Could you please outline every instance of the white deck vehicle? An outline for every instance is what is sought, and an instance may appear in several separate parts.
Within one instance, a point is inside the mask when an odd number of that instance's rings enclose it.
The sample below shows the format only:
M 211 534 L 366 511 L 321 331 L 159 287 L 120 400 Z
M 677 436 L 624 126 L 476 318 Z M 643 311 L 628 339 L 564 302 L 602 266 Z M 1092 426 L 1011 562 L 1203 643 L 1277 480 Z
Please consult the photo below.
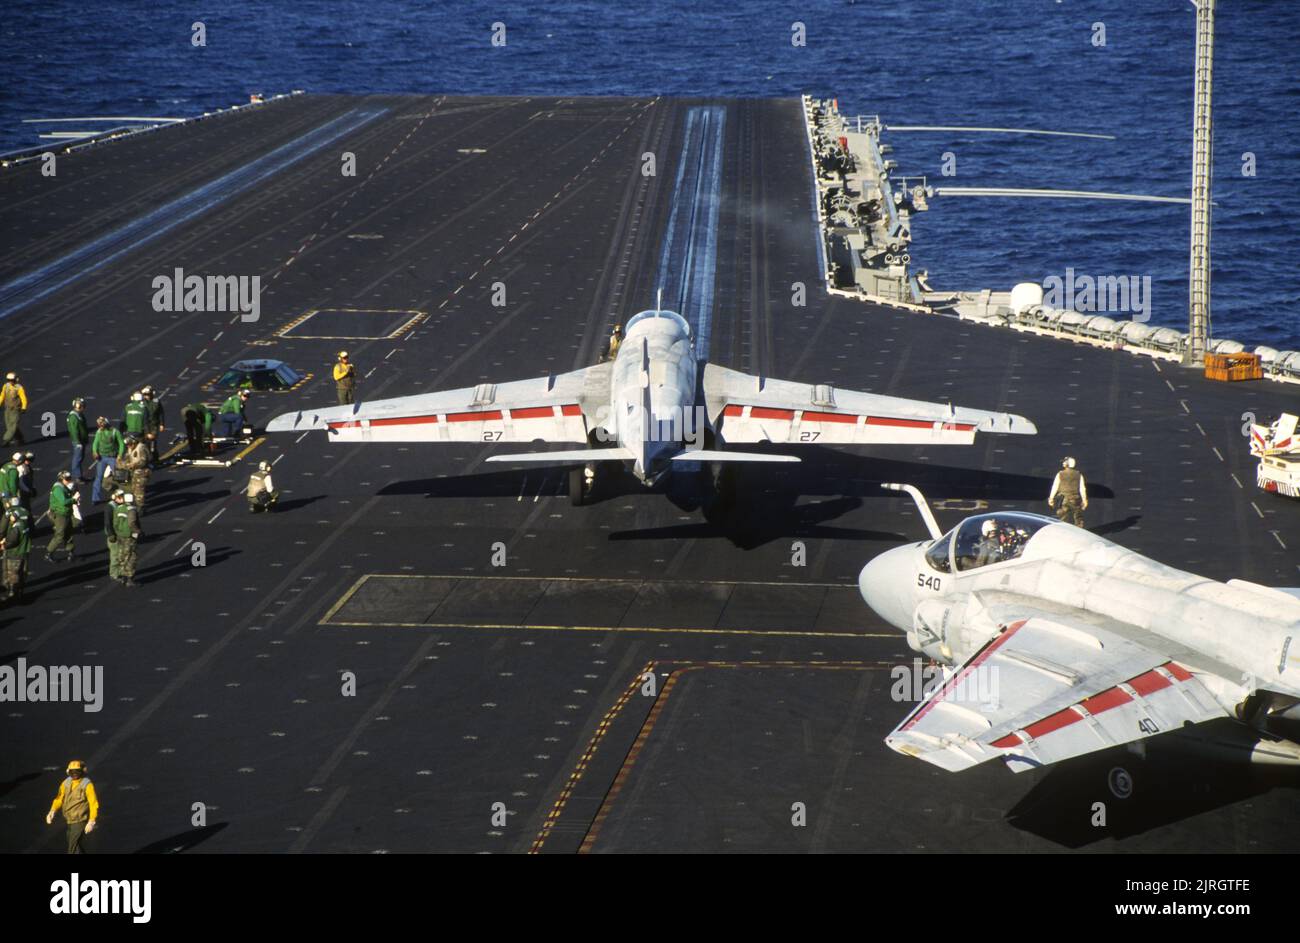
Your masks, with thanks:
M 1295 498 L 1300 497 L 1300 438 L 1297 434 L 1297 424 L 1300 420 L 1296 415 L 1284 413 L 1275 422 L 1266 425 L 1258 424 L 1251 425 L 1251 454 L 1259 458 L 1260 462 L 1257 471 L 1257 485 L 1262 490 L 1285 495 Z

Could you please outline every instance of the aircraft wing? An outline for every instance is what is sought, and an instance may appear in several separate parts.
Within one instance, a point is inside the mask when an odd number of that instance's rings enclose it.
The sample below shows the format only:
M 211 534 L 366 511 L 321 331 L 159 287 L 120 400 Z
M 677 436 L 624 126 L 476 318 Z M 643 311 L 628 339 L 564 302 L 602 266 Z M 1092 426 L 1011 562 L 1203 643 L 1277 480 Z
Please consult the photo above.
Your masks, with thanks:
M 492 384 L 330 407 L 306 409 L 277 416 L 267 425 L 267 432 L 325 431 L 335 440 L 345 442 L 456 442 L 460 441 L 588 443 L 589 420 L 600 408 L 608 406 L 611 363 L 603 364 L 555 376 Z
M 885 740 L 892 749 L 955 772 L 996 757 L 1003 759 L 1016 772 L 1118 745 L 1229 714 L 1190 670 L 1151 645 L 1154 635 L 1139 641 L 1108 630 L 1095 619 L 1086 621 L 1061 614 L 1030 611 L 1010 623 L 939 685 Z M 1005 606 L 993 618 L 1006 619 Z
M 762 378 L 708 363 L 704 373 L 704 389 L 711 419 L 724 443 L 764 442 L 838 444 L 972 444 L 976 431 L 1032 435 L 1038 430 L 1030 420 L 1016 414 L 993 412 L 817 385 Z

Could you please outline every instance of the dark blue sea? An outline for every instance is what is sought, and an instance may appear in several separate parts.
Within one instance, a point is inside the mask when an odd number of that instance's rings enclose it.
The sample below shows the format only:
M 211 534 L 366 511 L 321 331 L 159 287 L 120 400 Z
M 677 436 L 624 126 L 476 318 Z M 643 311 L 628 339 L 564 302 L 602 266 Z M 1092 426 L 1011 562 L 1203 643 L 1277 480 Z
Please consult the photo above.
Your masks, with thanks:
M 694 96 L 838 96 L 842 112 L 879 114 L 886 123 L 1018 126 L 1115 134 L 1115 142 L 958 133 L 890 135 L 900 173 L 929 175 L 936 184 L 1094 189 L 1186 197 L 1190 184 L 1194 10 L 1187 0 L 898 0 L 712 3 L 667 0 L 645 3 L 400 3 L 389 0 L 197 3 L 71 3 L 6 0 L 0 25 L 0 151 L 38 143 L 23 118 L 120 114 L 185 116 L 247 100 L 250 91 L 643 94 Z M 1254 343 L 1300 348 L 1300 3 L 1295 0 L 1220 0 L 1216 31 L 1213 256 L 1213 334 Z M 915 223 L 913 256 L 937 288 L 998 288 L 1066 273 L 1152 276 L 1152 321 L 1186 328 L 1189 209 L 1176 204 L 938 199 Z M 797 49 L 790 42 L 793 21 L 805 23 L 808 45 Z M 206 24 L 207 47 L 190 45 L 193 22 Z M 956 177 L 939 176 L 943 153 L 956 155 Z M 492 23 L 506 24 L 506 46 L 491 46 Z M 1254 154 L 1255 176 L 1242 175 L 1246 153 Z M 1104 24 L 1105 46 L 1094 45 L 1095 24 Z

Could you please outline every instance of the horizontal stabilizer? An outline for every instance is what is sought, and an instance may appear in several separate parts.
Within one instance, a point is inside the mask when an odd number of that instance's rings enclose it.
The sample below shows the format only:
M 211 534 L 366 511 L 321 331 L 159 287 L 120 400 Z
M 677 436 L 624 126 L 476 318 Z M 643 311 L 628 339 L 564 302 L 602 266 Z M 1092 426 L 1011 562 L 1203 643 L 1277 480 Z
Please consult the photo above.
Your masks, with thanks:
M 499 454 L 488 457 L 485 462 L 550 462 L 558 464 L 577 462 L 584 462 L 614 460 L 630 460 L 635 457 L 630 449 L 619 447 L 610 448 L 566 450 L 542 452 Z
M 671 460 L 684 462 L 697 461 L 732 462 L 766 462 L 770 463 L 797 462 L 801 461 L 798 457 L 786 455 L 732 451 L 706 450 L 687 450 L 673 456 Z

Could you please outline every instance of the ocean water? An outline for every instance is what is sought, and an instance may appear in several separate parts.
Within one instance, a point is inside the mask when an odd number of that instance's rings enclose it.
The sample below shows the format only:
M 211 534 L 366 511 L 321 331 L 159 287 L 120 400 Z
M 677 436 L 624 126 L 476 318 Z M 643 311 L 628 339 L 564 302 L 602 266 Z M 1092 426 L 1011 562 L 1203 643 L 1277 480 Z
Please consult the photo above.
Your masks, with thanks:
M 249 91 L 645 94 L 696 96 L 836 96 L 844 113 L 879 114 L 886 123 L 1018 126 L 1115 134 L 1115 141 L 958 133 L 886 135 L 902 173 L 953 186 L 1059 187 L 1187 196 L 1190 184 L 1194 12 L 1187 0 L 929 0 L 711 3 L 674 0 L 632 5 L 592 2 L 516 3 L 313 0 L 179 4 L 6 1 L 0 34 L 5 79 L 0 92 L 0 151 L 38 143 L 23 118 L 125 114 L 185 116 L 247 100 Z M 1300 348 L 1300 6 L 1296 0 L 1220 0 L 1216 36 L 1212 308 L 1214 335 L 1287 348 Z M 1150 276 L 1152 322 L 1186 328 L 1189 213 L 1186 206 L 1106 202 L 939 198 L 914 223 L 913 265 L 927 269 L 934 288 L 995 288 L 1067 274 Z M 194 21 L 205 24 L 208 45 L 197 49 L 189 42 Z M 806 26 L 807 46 L 790 44 L 795 20 Z M 491 46 L 492 23 L 506 26 L 506 46 Z M 945 153 L 955 156 L 956 175 L 941 175 Z M 1254 176 L 1243 175 L 1246 154 L 1254 154 Z M 1095 45 L 1096 24 L 1104 24 L 1105 46 Z

